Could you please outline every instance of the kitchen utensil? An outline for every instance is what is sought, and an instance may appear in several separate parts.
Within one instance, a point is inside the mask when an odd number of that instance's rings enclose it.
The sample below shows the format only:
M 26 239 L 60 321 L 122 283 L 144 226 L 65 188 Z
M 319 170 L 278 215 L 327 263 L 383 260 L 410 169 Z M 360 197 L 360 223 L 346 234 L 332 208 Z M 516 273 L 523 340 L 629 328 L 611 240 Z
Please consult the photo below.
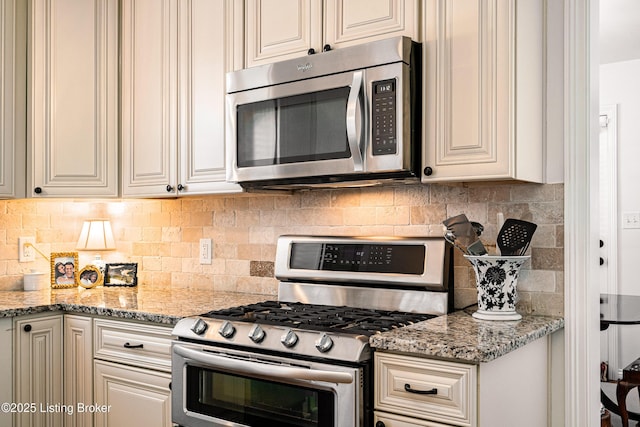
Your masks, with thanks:
M 477 236 L 480 237 L 482 233 L 484 230 L 484 226 L 480 223 L 473 221 L 470 222 Z
M 477 222 L 475 227 L 468 219 L 465 214 L 460 214 L 443 221 L 443 223 L 447 228 L 449 233 L 451 233 L 450 238 L 456 243 L 456 247 L 461 250 L 466 254 L 473 255 L 485 255 L 487 252 L 482 243 L 478 238 L 478 230 L 481 233 L 483 229 L 482 225 Z
M 469 255 L 467 248 L 461 246 L 459 242 L 457 241 L 455 236 L 451 231 L 447 231 L 444 236 L 445 240 L 451 244 L 466 255 Z
M 501 228 L 497 238 L 497 244 L 502 256 L 515 256 L 524 254 L 530 243 L 533 235 L 537 227 L 537 225 L 528 221 L 518 220 L 511 218 L 506 219 L 502 228 Z

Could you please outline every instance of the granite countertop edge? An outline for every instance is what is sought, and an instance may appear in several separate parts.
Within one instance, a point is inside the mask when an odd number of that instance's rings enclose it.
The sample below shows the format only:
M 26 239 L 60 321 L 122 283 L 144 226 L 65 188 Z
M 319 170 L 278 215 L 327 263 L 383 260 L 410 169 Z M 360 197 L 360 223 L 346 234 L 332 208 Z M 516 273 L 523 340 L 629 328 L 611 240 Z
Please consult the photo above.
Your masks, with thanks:
M 273 295 L 243 293 L 239 292 L 181 289 L 160 289 L 140 287 L 136 289 L 109 289 L 105 288 L 60 290 L 47 290 L 32 292 L 8 291 L 0 292 L 0 318 L 14 317 L 49 312 L 61 312 L 69 314 L 81 314 L 147 322 L 169 326 L 173 326 L 182 318 L 201 314 L 213 310 L 276 299 Z M 399 352 L 417 356 L 453 360 L 471 363 L 488 362 L 515 350 L 564 327 L 563 317 L 526 315 L 520 321 L 486 321 L 474 319 L 467 311 L 457 311 L 452 313 L 390 331 L 370 336 L 370 344 L 374 350 Z
M 489 362 L 516 350 L 536 340 L 556 332 L 564 327 L 564 318 L 556 316 L 526 315 L 519 321 L 499 321 L 477 320 L 465 311 L 457 311 L 450 314 L 421 322 L 402 328 L 372 336 L 370 340 L 371 345 L 375 350 L 397 352 L 422 357 L 461 361 L 476 364 Z

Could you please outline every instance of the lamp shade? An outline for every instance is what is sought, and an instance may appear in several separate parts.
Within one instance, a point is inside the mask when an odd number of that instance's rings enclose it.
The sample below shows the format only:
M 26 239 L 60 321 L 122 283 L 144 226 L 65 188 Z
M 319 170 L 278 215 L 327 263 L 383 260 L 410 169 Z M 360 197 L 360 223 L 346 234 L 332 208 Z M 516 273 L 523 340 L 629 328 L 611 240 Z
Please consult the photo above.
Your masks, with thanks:
M 115 250 L 116 248 L 111 226 L 110 221 L 106 219 L 92 219 L 84 221 L 84 222 L 77 245 L 77 250 L 88 251 L 98 251 Z

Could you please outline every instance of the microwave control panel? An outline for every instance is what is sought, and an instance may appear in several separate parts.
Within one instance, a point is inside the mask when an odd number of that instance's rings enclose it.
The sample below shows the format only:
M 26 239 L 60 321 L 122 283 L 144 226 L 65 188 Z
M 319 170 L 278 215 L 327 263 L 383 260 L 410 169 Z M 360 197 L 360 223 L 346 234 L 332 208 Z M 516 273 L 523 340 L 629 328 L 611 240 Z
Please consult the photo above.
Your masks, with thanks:
M 396 82 L 395 79 L 372 82 L 372 149 L 373 155 L 381 155 L 396 154 L 397 150 L 397 143 L 396 134 L 397 130 L 396 109 Z

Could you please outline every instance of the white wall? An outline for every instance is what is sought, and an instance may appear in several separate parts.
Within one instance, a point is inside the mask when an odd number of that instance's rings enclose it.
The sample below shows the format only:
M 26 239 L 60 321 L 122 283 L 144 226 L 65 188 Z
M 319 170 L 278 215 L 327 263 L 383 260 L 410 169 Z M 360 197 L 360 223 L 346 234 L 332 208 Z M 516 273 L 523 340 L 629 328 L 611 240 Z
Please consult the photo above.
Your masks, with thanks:
M 640 295 L 640 281 L 638 277 L 638 268 L 640 264 L 640 229 L 622 229 L 622 213 L 631 211 L 640 212 L 640 59 L 603 65 L 600 68 L 600 105 L 618 104 L 618 259 L 619 263 L 618 272 L 618 294 Z
M 600 65 L 600 105 L 610 105 L 617 104 L 618 190 L 618 294 L 640 295 L 640 282 L 638 272 L 640 265 L 640 229 L 622 229 L 622 212 L 640 212 L 640 59 L 622 62 Z M 619 345 L 618 366 L 620 370 L 640 356 L 640 326 L 611 326 L 607 332 L 601 334 L 602 339 L 605 334 L 619 333 L 618 340 Z M 608 340 L 603 339 L 603 345 Z

